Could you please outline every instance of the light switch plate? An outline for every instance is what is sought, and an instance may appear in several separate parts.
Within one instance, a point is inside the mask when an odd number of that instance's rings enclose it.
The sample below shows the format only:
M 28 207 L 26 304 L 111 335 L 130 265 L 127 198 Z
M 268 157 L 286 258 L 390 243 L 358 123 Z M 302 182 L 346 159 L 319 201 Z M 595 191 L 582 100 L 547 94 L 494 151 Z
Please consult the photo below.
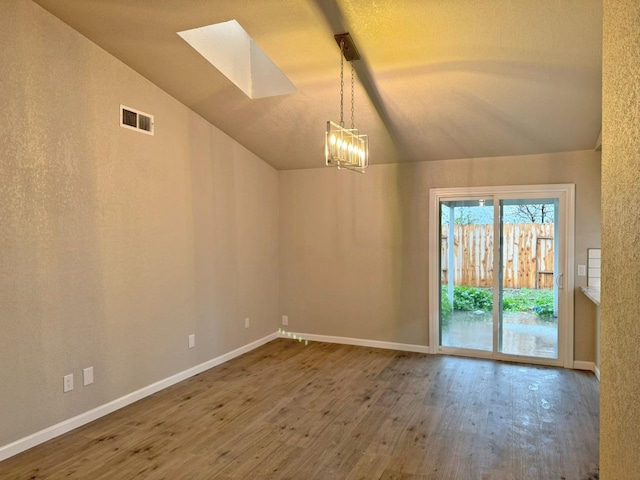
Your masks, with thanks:
M 577 275 L 580 276 L 586 276 L 586 265 L 578 265 L 578 271 Z
M 88 367 L 83 369 L 83 385 L 86 386 L 92 384 L 94 380 L 93 367 Z

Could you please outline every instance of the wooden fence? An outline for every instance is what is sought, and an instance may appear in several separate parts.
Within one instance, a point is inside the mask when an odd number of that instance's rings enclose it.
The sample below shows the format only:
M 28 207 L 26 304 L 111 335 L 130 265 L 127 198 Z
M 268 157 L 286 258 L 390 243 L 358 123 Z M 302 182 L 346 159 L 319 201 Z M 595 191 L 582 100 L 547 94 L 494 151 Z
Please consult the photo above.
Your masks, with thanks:
M 553 224 L 505 224 L 503 228 L 504 235 L 503 248 L 503 288 L 529 288 L 533 289 L 553 287 L 554 244 L 553 235 L 554 231 Z M 454 225 L 454 249 L 455 285 L 482 287 L 491 287 L 493 280 L 493 225 Z M 449 271 L 448 240 L 448 231 L 443 231 L 441 241 L 441 276 L 442 284 L 447 284 Z

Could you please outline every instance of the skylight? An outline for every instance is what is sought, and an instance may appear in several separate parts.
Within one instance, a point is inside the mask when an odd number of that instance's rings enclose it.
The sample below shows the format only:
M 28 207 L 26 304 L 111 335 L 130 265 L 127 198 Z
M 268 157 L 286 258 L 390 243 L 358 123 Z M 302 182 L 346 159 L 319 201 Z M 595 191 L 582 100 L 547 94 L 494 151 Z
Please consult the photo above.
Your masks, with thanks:
M 288 94 L 297 91 L 292 83 L 254 41 L 236 20 L 221 23 L 178 32 L 181 37 L 247 95 L 250 99 L 255 99 Z

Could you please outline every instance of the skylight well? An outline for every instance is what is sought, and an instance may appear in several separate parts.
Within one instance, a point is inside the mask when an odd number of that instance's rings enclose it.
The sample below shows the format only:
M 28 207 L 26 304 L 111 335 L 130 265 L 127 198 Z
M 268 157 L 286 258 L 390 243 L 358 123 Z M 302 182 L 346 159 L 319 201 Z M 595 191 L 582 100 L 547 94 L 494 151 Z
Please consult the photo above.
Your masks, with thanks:
M 256 43 L 236 20 L 205 26 L 177 33 L 198 52 L 247 95 L 250 99 L 255 99 L 288 94 L 296 91 L 296 87 L 292 83 Z

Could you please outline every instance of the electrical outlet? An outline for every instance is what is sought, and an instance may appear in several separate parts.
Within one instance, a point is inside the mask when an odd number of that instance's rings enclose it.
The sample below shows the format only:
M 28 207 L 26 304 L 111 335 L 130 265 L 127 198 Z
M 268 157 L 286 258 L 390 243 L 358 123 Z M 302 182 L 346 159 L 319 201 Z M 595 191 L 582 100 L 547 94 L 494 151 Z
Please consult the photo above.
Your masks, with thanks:
M 83 369 L 83 386 L 86 386 L 92 384 L 94 380 L 93 367 L 88 367 Z
M 63 392 L 66 393 L 73 390 L 74 386 L 73 374 L 68 374 L 63 377 Z
M 188 337 L 188 348 L 190 349 L 195 347 L 195 334 L 190 334 Z
M 283 315 L 282 318 L 282 324 L 283 326 L 287 326 L 288 324 L 288 317 L 287 315 Z
M 249 328 L 250 326 L 250 319 L 251 318 L 247 317 L 245 319 L 245 328 Z
M 577 275 L 580 276 L 586 276 L 586 265 L 578 265 L 578 271 Z

